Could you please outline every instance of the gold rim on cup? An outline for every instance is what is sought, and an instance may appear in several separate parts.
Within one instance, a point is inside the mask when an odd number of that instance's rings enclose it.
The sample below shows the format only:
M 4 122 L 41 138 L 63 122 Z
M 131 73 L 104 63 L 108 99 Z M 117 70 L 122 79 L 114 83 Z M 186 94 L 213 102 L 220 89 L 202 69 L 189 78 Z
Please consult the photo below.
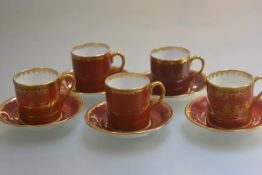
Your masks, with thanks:
M 162 64 L 170 65 L 171 64 L 181 64 L 189 62 L 193 62 L 195 60 L 199 60 L 201 63 L 201 69 L 196 73 L 201 74 L 203 71 L 205 66 L 205 62 L 203 58 L 200 56 L 190 56 L 191 54 L 189 50 L 183 47 L 173 46 L 165 46 L 167 47 L 162 47 L 153 49 L 150 53 L 150 57 L 156 61 L 157 63 Z M 156 58 L 153 54 L 160 51 L 165 51 L 168 50 L 175 50 L 182 51 L 188 54 L 187 55 L 186 57 L 177 57 L 177 59 L 168 58 L 162 59 Z
M 231 69 L 224 69 L 226 70 L 216 71 L 208 75 L 206 79 L 208 83 L 217 88 L 230 89 L 240 89 L 245 88 L 251 85 L 257 81 L 259 79 L 260 79 L 259 77 L 255 77 L 255 79 L 250 73 L 243 71 Z M 251 81 L 247 84 L 241 86 L 235 87 L 225 87 L 212 83 L 211 77 L 212 78 L 225 74 L 228 74 L 226 73 L 239 75 L 246 78 L 250 80 Z M 262 79 L 262 76 L 261 78 Z
M 31 68 L 25 69 L 17 73 L 13 76 L 13 82 L 18 85 L 24 87 L 43 87 L 47 86 L 52 83 L 56 81 L 60 78 L 59 73 L 55 70 L 51 68 L 41 67 L 34 67 L 36 68 Z M 56 78 L 53 80 L 46 83 L 41 84 L 37 85 L 28 85 L 20 83 L 16 81 L 17 78 L 30 72 L 34 72 L 32 73 L 39 72 L 46 72 L 51 73 L 56 75 Z
M 97 43 L 93 42 L 95 43 L 86 43 L 77 45 L 72 48 L 71 53 L 74 56 L 71 58 L 76 59 L 86 59 L 84 60 L 89 59 L 104 59 L 107 57 L 104 57 L 105 55 L 110 53 L 110 48 L 107 44 L 101 43 Z M 74 54 L 74 51 L 80 49 L 92 47 L 98 47 L 96 46 L 102 47 L 106 49 L 106 52 L 104 53 L 91 56 L 81 56 Z
M 132 73 L 128 72 L 126 73 L 117 73 L 110 76 L 106 78 L 105 83 L 105 84 L 109 89 L 111 91 L 115 93 L 122 94 L 135 94 L 140 92 L 144 90 L 145 88 L 149 87 L 151 88 L 151 92 L 155 87 L 159 86 L 161 90 L 161 94 L 159 96 L 159 101 L 163 101 L 163 100 L 165 96 L 166 91 L 164 85 L 159 81 L 157 81 L 151 82 L 148 76 L 144 74 L 140 73 Z M 136 77 L 142 78 L 148 81 L 149 82 L 145 85 L 141 87 L 135 88 L 126 89 L 116 88 L 109 85 L 108 82 L 113 79 L 121 77 L 125 77 L 123 76 Z

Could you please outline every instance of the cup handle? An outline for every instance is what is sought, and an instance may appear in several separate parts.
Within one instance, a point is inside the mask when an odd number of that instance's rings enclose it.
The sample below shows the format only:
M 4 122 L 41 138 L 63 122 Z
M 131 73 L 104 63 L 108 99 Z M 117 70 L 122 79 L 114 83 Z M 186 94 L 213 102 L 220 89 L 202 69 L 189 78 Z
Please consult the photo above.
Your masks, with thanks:
M 190 62 L 193 62 L 195 60 L 199 60 L 201 63 L 201 69 L 195 74 L 198 75 L 196 74 L 201 74 L 203 71 L 205 64 L 205 62 L 203 58 L 199 56 L 193 56 L 190 58 Z
M 71 74 L 73 73 L 68 72 L 70 73 L 64 73 L 60 75 L 59 80 L 60 83 L 60 87 L 64 88 L 66 92 L 62 95 L 64 95 L 62 99 L 63 102 L 64 100 L 70 93 L 74 88 L 75 90 L 76 81 L 73 75 Z M 67 82 L 67 83 L 64 82 L 68 81 Z
M 157 101 L 151 104 L 150 108 L 159 103 L 163 101 L 164 98 L 166 93 L 165 86 L 159 81 L 155 81 L 150 84 L 151 88 L 151 94 L 153 93 L 153 89 L 156 87 L 160 87 L 160 91 L 161 91 L 159 98 Z
M 111 55 L 111 59 L 112 57 L 111 62 L 112 64 L 113 62 L 113 60 L 115 56 L 119 56 L 121 60 L 121 63 L 120 68 L 119 66 L 116 72 L 118 72 L 122 71 L 125 65 L 125 57 L 121 52 L 117 51 L 116 52 L 112 52 Z
M 254 79 L 254 85 L 258 80 L 262 80 L 262 76 L 256 76 Z M 258 100 L 262 95 L 262 90 L 255 98 L 255 100 Z

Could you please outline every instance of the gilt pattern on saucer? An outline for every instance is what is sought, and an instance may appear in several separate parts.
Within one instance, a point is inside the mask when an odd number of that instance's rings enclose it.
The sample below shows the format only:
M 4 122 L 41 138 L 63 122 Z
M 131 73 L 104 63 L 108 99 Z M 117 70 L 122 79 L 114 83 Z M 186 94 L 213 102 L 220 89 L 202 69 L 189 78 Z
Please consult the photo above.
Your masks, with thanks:
M 121 131 L 113 129 L 108 126 L 108 111 L 106 102 L 105 101 L 95 105 L 88 110 L 85 116 L 85 120 L 88 125 L 92 128 L 99 131 L 114 135 L 136 135 L 148 133 L 159 130 L 160 129 L 168 124 L 171 120 L 173 116 L 173 112 L 171 107 L 165 103 L 163 102 L 157 104 L 153 107 L 152 108 L 149 115 L 150 115 L 150 122 L 149 126 L 145 128 L 140 130 L 130 131 Z
M 262 127 L 262 99 L 257 99 L 259 100 L 254 101 L 251 111 L 251 120 L 249 124 L 243 127 L 239 128 L 230 129 L 220 128 L 216 127 L 208 122 L 208 102 L 207 97 L 203 96 L 201 96 L 191 102 L 186 106 L 185 110 L 185 114 L 188 120 L 197 126 L 208 129 L 220 131 L 244 131 L 251 130 L 253 129 Z
M 18 109 L 18 105 L 16 97 L 11 98 L 7 100 L 0 105 L 0 121 L 8 125 L 10 125 L 18 127 L 41 127 L 59 124 L 71 119 L 72 118 L 81 111 L 83 104 L 82 100 L 77 96 L 73 94 L 71 94 L 67 97 L 66 97 L 63 103 L 61 116 L 58 120 L 51 123 L 38 125 L 28 125 L 24 123 L 20 120 Z

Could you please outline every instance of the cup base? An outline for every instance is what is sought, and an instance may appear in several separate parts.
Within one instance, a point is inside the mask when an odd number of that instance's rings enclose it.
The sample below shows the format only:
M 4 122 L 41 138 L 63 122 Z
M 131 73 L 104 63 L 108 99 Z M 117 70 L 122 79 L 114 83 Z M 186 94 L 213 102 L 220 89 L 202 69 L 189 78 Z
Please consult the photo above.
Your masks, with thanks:
M 244 128 L 248 126 L 252 121 L 251 116 L 247 117 L 249 118 L 243 119 L 237 119 L 233 120 L 232 118 L 232 120 L 218 119 L 217 117 L 210 113 L 208 113 L 207 120 L 207 122 L 210 126 L 218 128 L 229 129 Z
M 61 119 L 63 115 L 62 116 L 62 112 L 59 113 L 59 114 L 46 118 L 40 118 L 37 116 L 33 116 L 29 118 L 30 117 L 21 116 L 20 115 L 19 120 L 22 124 L 31 125 L 36 125 L 49 124 L 57 121 Z
M 148 125 L 146 125 L 142 127 L 141 126 L 139 127 L 131 127 L 127 128 L 119 127 L 118 125 L 118 127 L 113 125 L 109 123 L 108 124 L 108 128 L 112 130 L 121 131 L 133 131 L 144 130 L 150 127 L 151 125 L 151 121 L 149 120 L 147 124 Z

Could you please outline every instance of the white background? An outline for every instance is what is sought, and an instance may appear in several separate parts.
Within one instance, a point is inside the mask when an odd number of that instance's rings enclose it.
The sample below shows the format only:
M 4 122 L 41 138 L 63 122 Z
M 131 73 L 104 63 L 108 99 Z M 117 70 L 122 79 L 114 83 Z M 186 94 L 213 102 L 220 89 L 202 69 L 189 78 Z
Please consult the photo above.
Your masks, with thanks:
M 262 0 L 198 0 L 134 0 L 130 1 L 118 0 L 105 1 L 99 0 L 0 0 L 0 100 L 2 101 L 15 95 L 11 76 L 18 71 L 28 67 L 37 67 L 42 66 L 51 67 L 61 71 L 71 68 L 70 50 L 74 45 L 86 42 L 104 42 L 110 45 L 112 50 L 121 50 L 126 56 L 126 68 L 130 71 L 143 72 L 150 69 L 149 58 L 149 53 L 153 48 L 168 45 L 183 46 L 191 50 L 192 54 L 200 55 L 205 57 L 206 63 L 205 73 L 220 69 L 231 68 L 244 70 L 256 75 L 262 74 L 262 9 Z M 77 174 L 115 174 L 214 174 L 261 174 L 262 150 L 262 130 L 240 133 L 221 133 L 213 132 L 194 126 L 186 120 L 183 112 L 185 103 L 172 103 L 175 114 L 172 123 L 166 128 L 157 133 L 136 140 L 127 140 L 112 138 L 92 130 L 84 124 L 83 116 L 87 108 L 74 120 L 60 127 L 41 131 L 29 130 L 7 126 L 0 124 L 0 174 L 21 175 L 41 174 L 45 175 L 62 174 L 66 175 Z M 255 89 L 262 89 L 262 82 Z M 96 102 L 89 99 L 89 105 Z

